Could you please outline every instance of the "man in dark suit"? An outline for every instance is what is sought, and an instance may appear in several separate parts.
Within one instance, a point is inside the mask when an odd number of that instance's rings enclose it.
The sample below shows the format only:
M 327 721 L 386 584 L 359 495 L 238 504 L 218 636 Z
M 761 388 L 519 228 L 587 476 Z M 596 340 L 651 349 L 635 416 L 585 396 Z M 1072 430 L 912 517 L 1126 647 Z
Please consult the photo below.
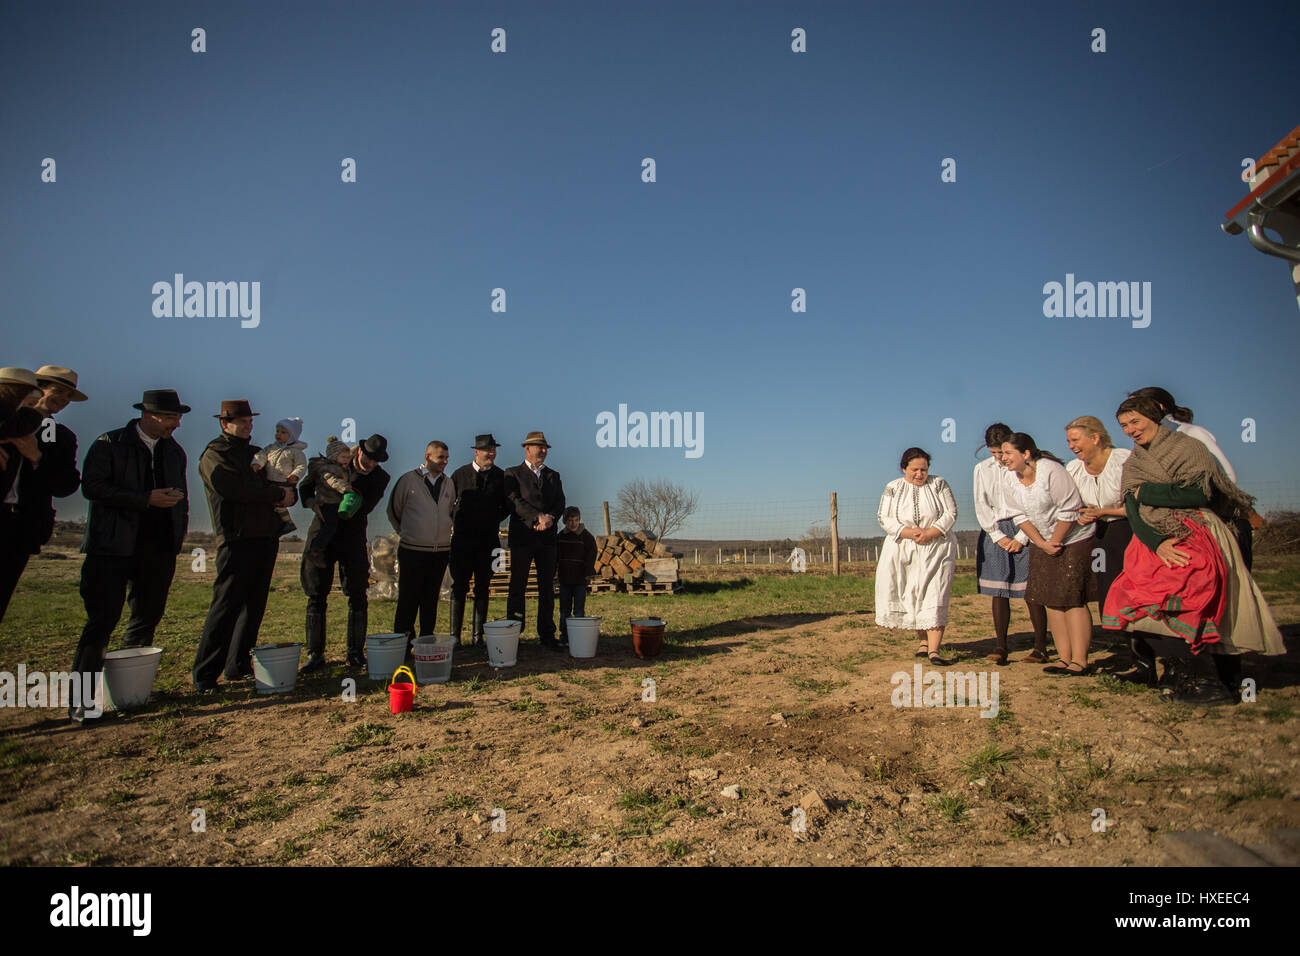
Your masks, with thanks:
M 219 674 L 231 682 L 253 676 L 251 656 L 263 618 L 276 561 L 281 520 L 276 511 L 277 506 L 289 507 L 297 497 L 293 489 L 272 483 L 262 471 L 253 471 L 252 461 L 259 448 L 250 442 L 254 413 L 246 400 L 225 400 L 217 416 L 222 433 L 210 442 L 200 457 L 199 469 L 209 508 L 217 549 L 213 595 L 192 668 L 192 678 L 197 691 L 215 691 Z
M 538 589 L 537 633 L 542 646 L 556 651 L 561 647 L 555 638 L 554 605 L 554 582 L 557 560 L 557 542 L 558 524 L 566 505 L 560 474 L 544 464 L 550 447 L 541 431 L 529 432 L 524 442 L 525 462 L 505 471 L 505 492 L 511 511 L 508 531 L 510 552 L 510 580 L 507 617 L 522 623 L 526 620 L 525 593 L 530 566 L 535 563 Z
M 325 549 L 323 565 L 307 560 L 306 551 L 300 569 L 300 581 L 307 596 L 306 623 L 307 658 L 300 671 L 309 672 L 324 667 L 327 601 L 334 578 L 334 565 L 338 563 L 342 588 L 348 600 L 347 639 L 347 662 L 350 667 L 367 667 L 364 651 L 368 620 L 369 560 L 367 534 L 367 516 L 382 500 L 391 476 L 379 464 L 389 459 L 384 435 L 374 434 L 354 449 L 349 468 L 355 476 L 351 481 L 352 491 L 362 500 L 359 509 L 344 514 L 345 503 L 320 505 L 340 512 L 338 528 Z M 312 507 L 315 496 L 315 482 L 310 475 L 299 487 L 304 507 Z M 321 528 L 321 518 L 318 514 L 309 529 L 307 540 L 313 541 Z
M 185 452 L 171 436 L 191 407 L 181 404 L 174 390 L 150 390 L 133 406 L 142 412 L 141 417 L 98 437 L 89 448 L 82 467 L 82 492 L 90 503 L 84 542 L 80 590 L 87 616 L 73 663 L 73 672 L 97 674 L 102 668 L 105 649 L 121 615 L 129 584 L 131 615 L 123 639 L 124 646 L 149 646 L 164 609 L 188 522 Z M 85 715 L 78 707 L 71 716 L 80 723 Z
M 55 516 L 51 498 L 72 495 L 80 486 L 80 474 L 77 467 L 77 443 L 75 434 L 68 427 L 53 422 L 53 417 L 73 401 L 84 401 L 88 398 L 77 389 L 77 375 L 71 369 L 45 365 L 34 374 L 42 396 L 31 406 L 44 420 L 35 435 L 10 440 L 7 448 L 0 448 L 0 541 L 0 616 L 2 620 L 13 592 L 30 556 L 39 552 L 52 536 Z
M 450 566 L 452 578 L 451 633 L 459 644 L 470 579 L 474 579 L 474 614 L 469 644 L 482 641 L 487 617 L 494 550 L 500 546 L 499 524 L 512 513 L 505 496 L 505 473 L 494 463 L 499 445 L 491 433 L 477 435 L 474 446 L 474 461 L 457 469 L 451 477 L 455 493 Z

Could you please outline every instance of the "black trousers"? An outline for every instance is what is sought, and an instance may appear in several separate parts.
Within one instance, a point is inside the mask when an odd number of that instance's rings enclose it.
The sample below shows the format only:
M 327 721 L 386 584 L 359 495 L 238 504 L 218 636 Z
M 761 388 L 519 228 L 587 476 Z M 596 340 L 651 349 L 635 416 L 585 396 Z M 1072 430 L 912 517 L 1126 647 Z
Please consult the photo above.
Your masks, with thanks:
M 555 601 L 554 582 L 557 560 L 557 545 L 552 543 L 511 544 L 510 553 L 511 568 L 507 613 L 509 619 L 526 622 L 525 605 L 525 594 L 530 565 L 535 563 L 538 591 L 537 634 L 543 640 L 549 640 L 555 637 L 554 606 Z
M 493 573 L 493 550 L 500 546 L 498 536 L 494 534 L 480 539 L 473 539 L 468 536 L 453 539 L 450 555 L 450 569 L 452 577 L 451 633 L 459 639 L 463 621 L 465 602 L 473 579 L 475 614 L 472 634 L 475 639 L 482 637 L 482 626 L 486 619 L 490 595 L 490 586 Z
M 1092 572 L 1096 585 L 1099 610 L 1104 613 L 1106 598 L 1112 585 L 1122 571 L 1125 552 L 1133 536 L 1131 526 L 1126 518 L 1117 518 L 1112 521 L 1097 521 L 1094 526 L 1096 530 L 1094 540 L 1103 552 L 1104 562 L 1103 570 Z
M 13 593 L 30 557 L 26 549 L 18 544 L 19 527 L 17 519 L 6 508 L 0 514 L 0 621 L 2 621 Z
M 73 672 L 97 672 L 103 667 L 103 659 L 113 631 L 120 619 L 125 601 L 129 600 L 131 612 L 123 638 L 125 647 L 150 646 L 164 612 L 177 558 L 170 543 L 145 541 L 138 543 L 136 555 L 124 557 L 87 554 L 82 565 L 80 589 L 87 617 L 75 654 Z
M 334 582 L 334 566 L 338 565 L 341 587 L 348 599 L 347 643 L 349 654 L 363 654 L 368 612 L 367 591 L 369 584 L 369 562 L 364 539 L 358 541 L 337 537 L 325 548 L 323 564 L 314 563 L 306 551 L 301 564 L 300 581 L 307 596 L 306 619 L 306 649 L 308 654 L 325 655 L 327 599 Z
M 412 636 L 435 634 L 441 585 L 450 561 L 450 551 L 430 552 L 406 548 L 399 545 L 398 554 L 399 571 L 397 604 L 394 619 L 393 632 Z M 413 630 L 418 612 L 420 627 L 418 634 Z
M 192 672 L 194 683 L 215 681 L 222 672 L 229 679 L 237 679 L 240 670 L 251 667 L 251 658 L 265 610 L 279 546 L 278 537 L 244 539 L 220 545 L 217 552 L 213 597 L 202 633 Z

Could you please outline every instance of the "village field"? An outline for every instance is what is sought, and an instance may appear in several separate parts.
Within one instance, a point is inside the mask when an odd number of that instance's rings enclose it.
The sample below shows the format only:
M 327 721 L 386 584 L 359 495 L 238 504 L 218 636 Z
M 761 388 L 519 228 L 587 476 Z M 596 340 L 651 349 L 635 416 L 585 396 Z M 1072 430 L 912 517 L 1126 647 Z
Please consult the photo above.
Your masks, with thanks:
M 78 730 L 59 709 L 0 708 L 0 861 L 7 865 L 888 865 L 1161 865 L 1172 862 L 1162 836 L 1211 829 L 1244 846 L 1268 845 L 1274 831 L 1300 826 L 1300 557 L 1260 557 L 1255 572 L 1290 647 L 1285 658 L 1247 657 L 1243 675 L 1256 681 L 1256 699 L 1233 706 L 1191 707 L 1108 676 L 1128 666 L 1125 646 L 1106 637 L 1094 642 L 1094 677 L 1054 677 L 1018 660 L 1032 643 L 1022 604 L 1014 604 L 1012 664 L 997 669 L 983 659 L 993 648 L 987 599 L 974 594 L 973 566 L 960 565 L 945 645 L 958 670 L 997 674 L 997 708 L 896 706 L 894 674 L 914 674 L 913 637 L 874 626 L 872 567 L 853 564 L 840 577 L 751 566 L 683 569 L 684 591 L 669 596 L 589 595 L 587 613 L 603 618 L 599 655 L 584 661 L 542 650 L 526 627 L 517 667 L 494 673 L 481 646 L 459 649 L 451 682 L 420 688 L 412 714 L 392 715 L 384 685 L 342 666 L 344 597 L 332 595 L 327 670 L 302 679 L 288 695 L 259 696 L 249 680 L 201 697 L 190 691 L 189 670 L 211 593 L 212 572 L 196 573 L 182 560 L 156 644 L 165 648 L 153 698 L 145 708 Z M 0 671 L 67 671 L 84 617 L 77 586 L 81 555 L 59 548 L 33 559 L 0 629 Z M 301 640 L 305 599 L 297 583 L 297 556 L 282 556 L 261 641 Z M 668 642 L 660 658 L 643 662 L 632 654 L 628 619 L 653 615 L 668 621 Z M 370 632 L 389 630 L 394 603 L 371 602 Z M 342 694 L 346 677 L 357 677 L 355 701 Z M 504 600 L 493 599 L 492 616 L 504 616 Z

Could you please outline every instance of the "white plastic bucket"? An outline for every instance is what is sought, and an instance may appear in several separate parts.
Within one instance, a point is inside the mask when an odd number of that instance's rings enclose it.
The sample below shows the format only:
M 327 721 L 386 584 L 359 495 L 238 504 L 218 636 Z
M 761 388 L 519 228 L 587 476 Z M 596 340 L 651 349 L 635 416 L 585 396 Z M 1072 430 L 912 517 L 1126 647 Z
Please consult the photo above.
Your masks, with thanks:
M 390 680 L 395 670 L 404 663 L 407 649 L 407 635 L 399 633 L 368 635 L 365 642 L 369 679 L 377 681 L 381 680 L 386 682 Z
M 597 617 L 569 617 L 565 620 L 568 639 L 570 656 L 576 658 L 593 658 L 597 652 L 599 629 L 601 618 Z
M 484 634 L 488 652 L 490 666 L 497 668 L 515 666 L 517 662 L 517 655 L 522 623 L 514 620 L 498 620 L 484 623 Z
M 304 645 L 300 643 L 281 643 L 279 644 L 255 646 L 252 653 L 255 689 L 258 694 L 284 693 L 293 690 L 296 684 L 300 654 Z
M 104 699 L 103 706 L 105 710 L 121 710 L 143 706 L 149 698 L 159 665 L 162 647 L 133 647 L 111 651 L 105 654 L 103 674 Z
M 416 682 L 421 685 L 447 682 L 450 678 L 453 662 L 454 640 L 450 635 L 425 635 L 414 639 L 412 643 L 412 652 L 415 665 Z

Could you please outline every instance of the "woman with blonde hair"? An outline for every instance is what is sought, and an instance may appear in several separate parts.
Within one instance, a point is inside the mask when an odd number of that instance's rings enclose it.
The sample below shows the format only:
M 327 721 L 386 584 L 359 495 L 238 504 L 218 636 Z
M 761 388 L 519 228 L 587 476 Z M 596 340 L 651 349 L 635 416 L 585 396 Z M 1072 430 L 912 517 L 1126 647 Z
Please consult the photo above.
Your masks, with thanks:
M 1107 593 L 1123 566 L 1124 553 L 1132 536 L 1120 491 L 1123 465 L 1132 453 L 1127 449 L 1115 448 L 1110 435 L 1100 420 L 1093 416 L 1087 415 L 1075 418 L 1066 427 L 1067 445 L 1076 457 L 1065 465 L 1084 503 L 1076 522 L 1081 525 L 1092 524 L 1095 529 L 1095 548 L 1101 548 L 1100 561 L 1093 560 L 1091 575 L 1095 584 L 1099 609 L 1104 608 Z

